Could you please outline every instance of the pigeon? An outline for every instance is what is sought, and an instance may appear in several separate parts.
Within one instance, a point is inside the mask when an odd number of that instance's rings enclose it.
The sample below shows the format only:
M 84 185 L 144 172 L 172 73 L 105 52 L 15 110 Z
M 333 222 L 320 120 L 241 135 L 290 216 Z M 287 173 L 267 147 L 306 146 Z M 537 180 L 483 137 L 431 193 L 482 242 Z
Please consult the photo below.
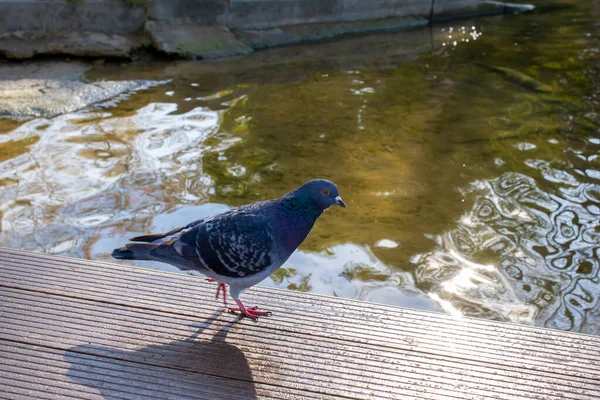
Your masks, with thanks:
M 240 299 L 241 293 L 246 289 L 264 280 L 285 263 L 290 256 L 305 239 L 322 213 L 333 205 L 346 206 L 333 182 L 323 179 L 314 179 L 277 199 L 257 202 L 231 209 L 223 213 L 194 221 L 183 227 L 176 228 L 166 233 L 150 234 L 132 238 L 125 246 L 114 250 L 111 256 L 117 259 L 134 260 L 154 260 L 170 264 L 182 270 L 191 270 L 199 272 L 218 284 L 216 298 L 223 291 L 223 300 L 226 307 L 226 284 L 237 307 L 228 309 L 255 320 L 260 316 L 268 316 L 271 312 L 259 311 L 257 307 L 246 307 Z

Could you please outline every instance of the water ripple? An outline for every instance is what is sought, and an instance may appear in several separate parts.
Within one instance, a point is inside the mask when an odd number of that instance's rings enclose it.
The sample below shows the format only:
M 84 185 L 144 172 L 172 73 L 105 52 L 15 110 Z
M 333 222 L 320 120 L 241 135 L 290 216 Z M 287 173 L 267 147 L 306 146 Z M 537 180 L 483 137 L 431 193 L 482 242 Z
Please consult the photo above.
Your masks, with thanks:
M 165 209 L 164 196 L 170 196 L 172 201 L 179 203 L 196 200 L 208 189 L 210 178 L 197 172 L 204 149 L 203 143 L 218 125 L 220 113 L 199 107 L 177 115 L 178 104 L 152 103 L 129 115 L 117 116 L 104 112 L 84 112 L 64 115 L 51 119 L 38 119 L 25 123 L 3 137 L 4 141 L 22 140 L 34 136 L 38 138 L 25 153 L 18 154 L 0 164 L 0 181 L 11 179 L 12 185 L 0 187 L 3 202 L 0 206 L 0 219 L 5 245 L 17 248 L 83 256 L 81 241 L 61 241 L 61 237 L 86 235 L 92 233 L 87 228 L 111 224 L 136 215 L 143 219 Z
M 454 314 L 482 316 L 488 318 L 525 323 L 541 323 L 548 327 L 598 334 L 598 325 L 589 321 L 599 313 L 599 286 L 600 224 L 596 212 L 600 203 L 597 195 L 600 185 L 579 183 L 573 178 L 555 180 L 567 185 L 568 189 L 559 195 L 546 193 L 539 188 L 533 178 L 517 173 L 506 173 L 495 179 L 475 182 L 468 191 L 477 196 L 472 209 L 461 218 L 456 228 L 435 238 L 438 244 L 436 249 L 414 258 L 418 285 L 430 288 L 431 296 L 441 307 Z M 546 164 L 536 163 L 539 168 L 547 172 Z

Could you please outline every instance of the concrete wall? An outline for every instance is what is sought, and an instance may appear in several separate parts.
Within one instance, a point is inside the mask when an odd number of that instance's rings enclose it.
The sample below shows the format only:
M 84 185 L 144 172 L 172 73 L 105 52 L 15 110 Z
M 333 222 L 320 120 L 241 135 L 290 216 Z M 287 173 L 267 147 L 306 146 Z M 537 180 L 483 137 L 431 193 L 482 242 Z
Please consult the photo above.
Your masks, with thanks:
M 501 13 L 520 12 L 533 10 L 532 6 L 517 4 L 506 3 L 492 0 L 488 1 L 460 0 L 435 0 L 433 7 L 432 17 L 433 21 L 439 21 L 476 16 L 488 15 Z
M 228 26 L 229 16 L 230 0 L 149 0 L 148 7 L 148 19 L 153 21 L 183 24 L 220 25 Z
M 148 0 L 144 6 L 130 7 L 122 0 L 77 0 L 70 2 L 63 0 L 0 0 L 0 53 L 10 58 L 26 58 L 36 54 L 64 54 L 122 56 L 149 44 L 163 52 L 186 58 L 213 58 L 246 54 L 256 49 L 332 37 L 346 33 L 409 28 L 427 24 L 433 20 L 452 19 L 469 16 L 527 10 L 519 6 L 484 0 Z
M 284 26 L 319 23 L 344 22 L 351 22 L 404 16 L 421 17 L 428 17 L 431 9 L 431 0 L 231 0 L 230 19 L 230 27 L 234 29 L 263 29 Z M 482 0 L 468 0 L 478 3 Z
M 85 0 L 71 3 L 64 0 L 0 0 L 0 32 L 25 31 L 90 31 L 106 33 L 133 33 L 142 30 L 146 18 L 144 7 L 130 7 L 121 0 Z

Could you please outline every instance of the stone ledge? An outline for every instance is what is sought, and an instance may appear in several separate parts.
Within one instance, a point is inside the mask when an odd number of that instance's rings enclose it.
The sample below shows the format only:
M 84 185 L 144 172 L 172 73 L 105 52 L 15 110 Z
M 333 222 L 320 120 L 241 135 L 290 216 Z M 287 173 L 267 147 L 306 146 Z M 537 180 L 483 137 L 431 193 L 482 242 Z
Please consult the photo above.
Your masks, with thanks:
M 16 31 L 59 31 L 66 32 L 89 31 L 107 33 L 135 33 L 142 30 L 146 18 L 144 7 L 131 7 L 122 0 L 81 0 L 74 2 L 68 2 L 64 0 L 0 0 L 0 33 Z
M 371 21 L 364 21 L 336 23 L 311 24 L 287 26 L 268 29 L 240 29 L 233 31 L 237 38 L 253 49 L 260 49 L 304 42 L 313 41 L 336 37 L 345 34 L 372 32 L 379 32 L 393 30 L 405 30 L 416 27 L 426 25 L 430 22 L 426 19 L 413 17 L 397 17 Z
M 431 10 L 431 0 L 294 0 L 231 0 L 229 26 L 233 29 L 267 29 L 285 26 L 362 21 L 382 19 L 393 17 L 404 17 L 427 18 Z
M 171 55 L 176 55 L 183 58 L 200 59 L 211 59 L 223 57 L 229 57 L 247 54 L 253 51 L 252 49 L 239 40 L 224 26 L 202 26 L 190 24 L 182 25 L 173 25 L 152 21 L 146 22 L 146 29 L 150 34 L 154 48 Z
M 0 54 L 4 54 L 8 59 L 25 59 L 40 55 L 68 55 L 84 57 L 104 57 L 127 58 L 131 56 L 132 52 L 148 44 L 143 35 L 132 35 L 110 34 L 98 32 L 57 32 L 35 31 L 24 32 L 18 31 L 0 35 Z
M 0 54 L 13 59 L 27 58 L 40 54 L 61 54 L 77 56 L 128 57 L 137 49 L 150 44 L 158 50 L 177 57 L 197 59 L 209 59 L 247 54 L 254 49 L 292 44 L 334 37 L 349 33 L 382 31 L 423 25 L 429 22 L 501 13 L 531 11 L 534 7 L 488 0 L 148 0 L 145 6 L 130 7 L 122 0 L 79 0 L 72 4 L 64 0 L 0 0 Z
M 432 15 L 432 22 L 489 15 L 508 13 L 515 13 L 531 11 L 536 7 L 525 4 L 516 4 L 490 0 L 482 0 L 478 1 L 468 0 L 435 0 Z

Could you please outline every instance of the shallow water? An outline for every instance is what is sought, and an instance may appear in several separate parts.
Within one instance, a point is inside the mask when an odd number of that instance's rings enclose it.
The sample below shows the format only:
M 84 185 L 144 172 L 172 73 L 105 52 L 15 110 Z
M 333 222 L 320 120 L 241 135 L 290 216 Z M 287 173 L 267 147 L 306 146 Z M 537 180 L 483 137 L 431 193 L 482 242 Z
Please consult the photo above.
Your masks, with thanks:
M 203 63 L 180 62 L 95 66 L 87 75 L 89 79 L 171 79 L 168 83 L 137 93 L 122 101 L 52 118 L 17 121 L 0 118 L 0 245 L 55 254 L 110 261 L 110 251 L 138 233 L 166 230 L 250 201 L 277 197 L 311 178 L 322 177 L 336 181 L 349 208 L 327 211 L 303 245 L 266 285 L 478 317 L 600 334 L 600 158 L 600 77 L 600 1 L 576 1 L 545 7 L 532 14 L 461 21 L 409 33 L 386 33 L 260 52 L 241 59 Z M 174 271 L 172 266 L 139 262 L 147 267 Z

